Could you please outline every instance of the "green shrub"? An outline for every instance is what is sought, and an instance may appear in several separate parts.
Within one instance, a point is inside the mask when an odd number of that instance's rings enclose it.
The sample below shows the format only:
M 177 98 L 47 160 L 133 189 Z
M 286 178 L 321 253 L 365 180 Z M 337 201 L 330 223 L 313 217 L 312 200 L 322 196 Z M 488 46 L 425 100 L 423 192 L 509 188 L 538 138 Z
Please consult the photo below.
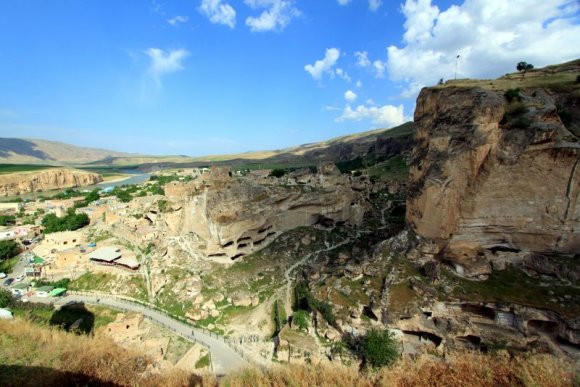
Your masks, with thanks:
M 286 170 L 277 168 L 271 171 L 269 175 L 270 177 L 274 177 L 279 178 L 285 175 L 286 174 Z
M 363 356 L 367 365 L 373 368 L 377 368 L 392 364 L 398 359 L 400 351 L 399 348 L 399 344 L 392 333 L 387 330 L 377 330 L 373 329 L 366 334 L 362 341 L 362 346 Z
M 3 260 L 11 258 L 17 255 L 20 251 L 19 245 L 14 241 L 12 240 L 6 240 L 4 241 L 0 241 L 0 260 Z
M 304 310 L 297 310 L 293 315 L 292 322 L 301 330 L 307 330 L 309 325 L 308 321 L 309 319 L 309 312 L 308 312 Z
M 10 291 L 3 289 L 0 288 L 0 308 L 4 308 L 13 306 L 14 304 L 14 299 Z
M 64 217 L 58 217 L 54 214 L 49 214 L 45 216 L 42 220 L 42 225 L 44 229 L 45 234 L 56 232 L 65 231 L 73 231 L 81 228 L 89 224 L 90 220 L 87 214 L 83 213 L 77 214 L 76 213 L 74 208 L 70 208 L 67 213 Z
M 0 226 L 4 226 L 13 225 L 16 223 L 16 219 L 15 216 L 11 215 L 1 215 L 0 218 Z
M 504 94 L 504 96 L 508 102 L 512 102 L 514 100 L 521 101 L 522 99 L 521 95 L 520 94 L 520 89 L 518 88 L 514 89 L 508 89 Z

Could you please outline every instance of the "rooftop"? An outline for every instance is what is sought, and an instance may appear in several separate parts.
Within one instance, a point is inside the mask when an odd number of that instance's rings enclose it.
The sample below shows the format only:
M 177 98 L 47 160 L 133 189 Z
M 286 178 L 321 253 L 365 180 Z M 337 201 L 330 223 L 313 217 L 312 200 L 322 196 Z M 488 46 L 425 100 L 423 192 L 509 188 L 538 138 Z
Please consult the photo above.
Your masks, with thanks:
M 115 247 L 108 246 L 106 247 L 102 247 L 96 250 L 89 255 L 89 259 L 93 260 L 97 260 L 111 262 L 115 261 L 121 257 L 121 253 L 119 248 Z

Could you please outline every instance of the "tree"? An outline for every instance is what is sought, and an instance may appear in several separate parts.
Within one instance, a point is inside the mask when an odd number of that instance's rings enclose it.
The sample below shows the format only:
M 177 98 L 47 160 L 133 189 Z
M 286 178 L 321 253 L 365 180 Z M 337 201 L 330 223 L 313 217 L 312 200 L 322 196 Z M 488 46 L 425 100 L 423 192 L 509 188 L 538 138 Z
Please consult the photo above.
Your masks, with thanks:
M 304 330 L 308 329 L 308 326 L 309 314 L 307 311 L 303 310 L 297 310 L 293 315 L 292 321 L 300 330 Z
M 522 80 L 524 77 L 526 72 L 533 69 L 534 67 L 533 65 L 522 61 L 523 62 L 519 62 L 516 67 L 517 70 L 522 73 Z
M 77 214 L 76 215 L 74 207 L 67 210 L 67 214 L 63 217 L 58 217 L 54 214 L 49 214 L 44 217 L 41 224 L 44 228 L 44 233 L 50 233 L 64 231 L 71 231 L 79 229 L 89 224 L 90 220 L 87 214 L 83 213 Z
M 4 241 L 0 241 L 0 260 L 3 260 L 11 258 L 15 256 L 19 253 L 20 249 L 18 244 L 15 241 L 11 240 L 6 240 Z
M 377 368 L 394 363 L 399 356 L 399 345 L 394 336 L 389 330 L 377 330 L 373 329 L 367 333 L 362 342 L 363 355 L 367 365 Z
M 91 203 L 100 199 L 99 191 L 96 189 L 94 189 L 86 195 L 85 200 L 85 202 L 87 205 Z
M 12 306 L 14 303 L 14 298 L 11 293 L 11 292 L 5 289 L 0 289 L 0 308 L 4 308 Z
M 274 177 L 279 178 L 285 175 L 287 170 L 276 168 L 272 170 L 269 175 L 270 177 Z
M 16 219 L 15 216 L 11 215 L 1 215 L 0 218 L 0 226 L 4 226 L 13 225 L 16 223 Z

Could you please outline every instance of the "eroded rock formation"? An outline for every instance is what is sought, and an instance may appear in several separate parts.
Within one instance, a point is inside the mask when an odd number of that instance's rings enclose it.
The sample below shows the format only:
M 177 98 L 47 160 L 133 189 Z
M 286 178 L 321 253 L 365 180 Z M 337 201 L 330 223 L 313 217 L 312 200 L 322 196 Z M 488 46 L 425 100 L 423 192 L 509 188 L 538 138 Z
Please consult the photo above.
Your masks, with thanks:
M 580 143 L 573 131 L 564 125 L 560 116 L 562 100 L 572 98 L 574 93 L 564 95 L 542 88 L 524 89 L 510 104 L 504 96 L 504 92 L 480 88 L 443 87 L 423 89 L 418 99 L 415 114 L 416 129 L 410 176 L 410 195 L 407 201 L 407 221 L 419 235 L 435 242 L 440 256 L 455 265 L 458 270 L 469 276 L 487 274 L 492 270 L 484 250 L 525 251 L 543 254 L 575 255 L 580 251 Z M 578 109 L 577 104 L 566 108 Z
M 56 168 L 36 172 L 16 173 L 4 175 L 0 175 L 0 196 L 8 196 L 17 195 L 25 193 L 87 186 L 96 184 L 103 181 L 102 177 L 100 174 L 67 168 Z
M 323 167 L 320 172 L 314 175 L 308 184 L 287 185 L 281 184 L 282 180 L 261 184 L 251 179 L 243 178 L 234 178 L 218 169 L 198 180 L 187 183 L 173 183 L 165 187 L 167 198 L 172 203 L 170 210 L 165 213 L 163 217 L 169 235 L 193 235 L 199 242 L 198 249 L 204 252 L 208 257 L 234 259 L 256 251 L 266 246 L 281 233 L 300 226 L 319 225 L 326 228 L 338 223 L 360 224 L 366 209 L 365 202 L 366 193 L 358 189 L 361 184 L 359 179 L 341 175 L 333 165 Z

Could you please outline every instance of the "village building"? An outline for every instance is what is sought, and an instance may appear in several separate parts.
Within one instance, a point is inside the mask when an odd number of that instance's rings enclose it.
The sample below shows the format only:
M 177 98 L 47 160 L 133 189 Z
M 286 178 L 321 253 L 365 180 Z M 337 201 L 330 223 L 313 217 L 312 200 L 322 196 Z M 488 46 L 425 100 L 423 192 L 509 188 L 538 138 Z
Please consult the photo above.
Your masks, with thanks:
M 47 234 L 46 233 L 45 238 L 42 244 L 44 248 L 48 249 L 52 253 L 67 250 L 74 247 L 82 244 L 84 239 L 82 233 L 79 231 L 64 231 L 62 232 L 58 232 Z
M 0 213 L 4 214 L 5 215 L 13 215 L 19 212 L 22 207 L 22 203 L 21 202 L 13 203 L 7 202 L 9 203 L 0 203 Z
M 120 248 L 112 246 L 108 246 L 106 247 L 102 247 L 96 250 L 89 255 L 89 259 L 94 262 L 104 265 L 113 266 L 119 266 L 127 268 L 133 270 L 137 270 L 140 265 L 138 261 L 133 257 L 127 256 L 123 256 Z
M 35 291 L 35 295 L 38 297 L 42 297 L 44 298 L 49 297 L 49 293 L 55 288 L 51 286 L 41 286 L 43 287 L 36 288 Z

